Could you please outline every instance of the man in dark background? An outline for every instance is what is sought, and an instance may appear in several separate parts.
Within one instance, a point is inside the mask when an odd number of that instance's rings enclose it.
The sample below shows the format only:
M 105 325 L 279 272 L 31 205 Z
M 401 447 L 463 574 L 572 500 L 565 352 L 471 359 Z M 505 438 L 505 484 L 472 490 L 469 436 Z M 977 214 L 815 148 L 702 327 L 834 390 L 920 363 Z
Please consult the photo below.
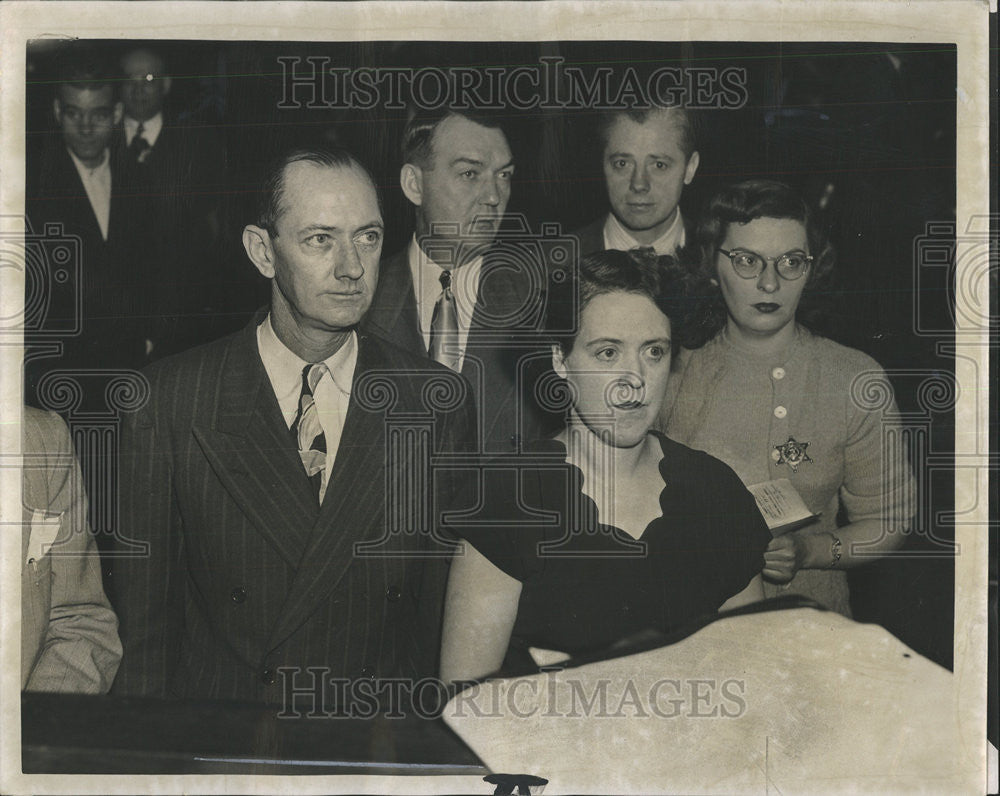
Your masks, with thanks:
M 174 83 L 164 56 L 152 47 L 143 46 L 126 50 L 119 60 L 122 74 L 121 95 L 124 110 L 123 125 L 114 143 L 123 169 L 123 185 L 147 229 L 153 261 L 152 267 L 161 275 L 161 286 L 153 309 L 165 331 L 152 358 L 176 352 L 219 335 L 221 328 L 218 320 L 225 270 L 220 260 L 221 199 L 226 187 L 226 150 L 210 125 L 184 123 L 164 110 Z
M 80 308 L 79 333 L 65 338 L 61 357 L 33 360 L 29 351 L 26 380 L 28 402 L 36 404 L 38 383 L 43 374 L 56 368 L 75 370 L 139 368 L 143 366 L 161 331 L 146 302 L 157 277 L 148 267 L 155 243 L 145 237 L 141 219 L 134 214 L 123 187 L 123 169 L 112 144 L 115 129 L 122 119 L 122 107 L 115 94 L 113 72 L 102 51 L 82 45 L 65 49 L 56 67 L 59 76 L 51 106 L 57 128 L 45 136 L 40 157 L 27 163 L 26 222 L 36 234 L 44 233 L 48 224 L 79 241 L 78 261 L 71 265 L 80 280 L 61 283 L 49 274 L 52 290 L 46 322 L 60 327 Z M 100 408 L 104 405 L 104 382 L 97 380 L 86 384 L 81 397 L 84 406 Z
M 601 148 L 601 162 L 610 205 L 609 212 L 577 232 L 582 254 L 605 249 L 627 250 L 650 246 L 659 255 L 675 256 L 686 244 L 690 235 L 680 208 L 682 190 L 695 178 L 700 161 L 695 134 L 696 112 L 681 108 L 654 108 L 603 114 L 598 121 L 598 143 Z
M 379 287 L 365 326 L 407 350 L 436 359 L 466 377 L 472 385 L 479 409 L 481 451 L 488 454 L 510 453 L 540 433 L 540 411 L 532 400 L 530 374 L 545 355 L 531 335 L 541 322 L 541 293 L 547 285 L 544 264 L 528 256 L 505 260 L 494 245 L 509 200 L 514 164 L 507 138 L 497 120 L 477 114 L 440 112 L 417 113 L 404 130 L 400 183 L 405 196 L 415 207 L 416 229 L 408 247 L 383 261 Z

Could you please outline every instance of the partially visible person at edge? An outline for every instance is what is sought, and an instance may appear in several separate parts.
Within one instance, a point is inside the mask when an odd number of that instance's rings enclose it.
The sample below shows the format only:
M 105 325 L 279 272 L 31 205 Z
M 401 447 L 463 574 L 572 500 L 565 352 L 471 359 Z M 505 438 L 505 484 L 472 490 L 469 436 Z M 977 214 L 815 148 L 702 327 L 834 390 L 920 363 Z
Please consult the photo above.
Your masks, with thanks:
M 25 405 L 22 418 L 23 460 L 21 618 L 21 684 L 24 691 L 99 694 L 108 693 L 122 657 L 117 618 L 103 590 L 97 546 L 87 521 L 87 499 L 68 427 L 57 414 Z
M 705 346 L 679 353 L 657 427 L 676 441 L 707 452 L 729 464 L 748 486 L 787 477 L 817 520 L 799 529 L 776 536 L 767 548 L 763 573 L 768 597 L 791 593 L 803 594 L 846 616 L 851 616 L 846 570 L 900 547 L 915 510 L 915 485 L 906 454 L 899 443 L 885 448 L 882 435 L 887 419 L 897 412 L 890 384 L 880 366 L 865 354 L 830 341 L 810 331 L 799 321 L 832 273 L 834 256 L 806 202 L 786 184 L 752 179 L 724 189 L 710 201 L 698 227 L 700 267 L 713 292 L 711 308 L 702 315 L 706 334 L 715 334 Z M 864 395 L 885 396 L 879 407 L 864 407 Z M 837 524 L 841 509 L 847 524 Z
M 469 543 L 453 561 L 447 594 L 442 649 L 442 677 L 449 681 L 481 677 L 500 669 L 518 673 L 533 668 L 532 647 L 573 656 L 607 650 L 623 640 L 651 630 L 661 633 L 683 632 L 701 617 L 762 599 L 761 570 L 763 553 L 770 536 L 750 494 L 726 464 L 651 431 L 667 388 L 673 345 L 684 337 L 686 272 L 671 260 L 635 252 L 605 251 L 582 258 L 576 278 L 551 287 L 549 330 L 576 329 L 576 334 L 553 334 L 552 366 L 572 397 L 564 428 L 553 438 L 538 442 L 520 456 L 485 466 L 479 515 L 453 529 Z

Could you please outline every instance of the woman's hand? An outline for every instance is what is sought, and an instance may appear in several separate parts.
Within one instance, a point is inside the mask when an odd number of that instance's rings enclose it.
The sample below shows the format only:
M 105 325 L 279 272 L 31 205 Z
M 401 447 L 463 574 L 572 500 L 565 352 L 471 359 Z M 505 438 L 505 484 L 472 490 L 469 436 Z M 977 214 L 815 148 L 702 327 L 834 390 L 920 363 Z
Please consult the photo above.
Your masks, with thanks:
M 764 578 L 771 582 L 781 584 L 789 582 L 799 569 L 803 568 L 808 553 L 806 540 L 798 534 L 793 532 L 777 537 L 770 542 L 764 554 L 764 567 L 762 571 Z

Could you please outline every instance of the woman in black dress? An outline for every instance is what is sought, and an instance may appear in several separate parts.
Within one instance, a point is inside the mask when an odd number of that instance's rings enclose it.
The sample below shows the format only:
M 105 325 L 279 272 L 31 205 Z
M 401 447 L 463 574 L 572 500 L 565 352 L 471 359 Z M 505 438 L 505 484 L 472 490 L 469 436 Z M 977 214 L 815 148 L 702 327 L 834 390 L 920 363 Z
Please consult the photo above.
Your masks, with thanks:
M 770 537 L 754 501 L 733 472 L 721 462 L 650 431 L 664 398 L 673 350 L 684 328 L 685 274 L 668 258 L 650 258 L 635 252 L 605 251 L 581 259 L 575 279 L 556 285 L 550 293 L 549 316 L 554 371 L 565 383 L 571 399 L 565 427 L 554 438 L 532 445 L 520 456 L 493 462 L 483 470 L 480 511 L 454 530 L 470 544 L 453 560 L 446 603 L 441 666 L 444 680 L 475 679 L 500 669 L 523 670 L 548 651 L 570 656 L 598 651 L 645 630 L 672 633 L 702 616 L 762 599 L 762 556 Z

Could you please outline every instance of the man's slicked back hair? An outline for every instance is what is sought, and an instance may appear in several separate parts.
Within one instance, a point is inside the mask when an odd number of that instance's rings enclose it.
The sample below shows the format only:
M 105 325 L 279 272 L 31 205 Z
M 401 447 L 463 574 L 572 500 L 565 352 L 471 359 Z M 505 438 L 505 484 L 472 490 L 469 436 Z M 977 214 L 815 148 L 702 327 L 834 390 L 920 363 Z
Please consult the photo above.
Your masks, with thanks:
M 317 166 L 338 169 L 356 168 L 367 177 L 375 192 L 380 212 L 382 208 L 381 195 L 377 184 L 368 168 L 354 153 L 343 147 L 328 147 L 300 148 L 284 151 L 270 161 L 265 169 L 263 183 L 259 196 L 256 223 L 273 237 L 277 236 L 276 225 L 281 214 L 285 183 L 285 177 L 288 167 L 296 163 L 311 163 Z
M 491 129 L 498 129 L 507 136 L 500 117 L 484 112 L 462 109 L 453 110 L 447 107 L 417 110 L 405 125 L 401 147 L 402 163 L 416 165 L 425 170 L 434 169 L 433 135 L 438 126 L 449 117 L 454 116 L 464 118 L 472 122 Z
M 645 124 L 658 114 L 669 114 L 669 123 L 678 126 L 681 133 L 679 145 L 687 160 L 699 147 L 701 118 L 698 112 L 681 106 L 653 106 L 646 108 L 617 109 L 603 112 L 599 115 L 597 122 L 597 136 L 602 155 L 609 139 L 612 126 L 619 118 L 627 118 L 638 124 Z

